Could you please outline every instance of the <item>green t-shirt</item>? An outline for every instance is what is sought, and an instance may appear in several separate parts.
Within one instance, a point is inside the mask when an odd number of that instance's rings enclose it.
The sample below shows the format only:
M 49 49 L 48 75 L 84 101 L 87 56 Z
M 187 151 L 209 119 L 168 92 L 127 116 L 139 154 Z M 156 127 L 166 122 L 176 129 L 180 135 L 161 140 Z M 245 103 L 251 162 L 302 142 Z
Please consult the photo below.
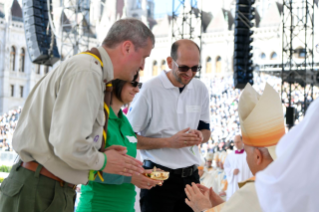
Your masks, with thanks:
M 79 204 L 76 211 L 79 212 L 98 212 L 102 211 L 115 212 L 134 212 L 135 195 L 136 195 L 135 189 L 134 185 L 130 183 L 114 184 L 108 184 L 107 178 L 112 175 L 108 174 L 103 175 L 104 179 L 107 183 L 101 183 L 99 177 L 96 177 L 95 181 L 89 181 L 88 185 L 82 185 L 81 190 L 82 194 L 81 195 Z M 106 147 L 113 145 L 121 145 L 127 147 L 127 154 L 133 157 L 137 156 L 136 155 L 136 147 L 137 141 L 136 136 L 131 126 L 126 117 L 120 109 L 118 116 L 118 118 L 110 106 L 110 114 L 108 123 Z M 112 176 L 116 178 L 117 174 Z

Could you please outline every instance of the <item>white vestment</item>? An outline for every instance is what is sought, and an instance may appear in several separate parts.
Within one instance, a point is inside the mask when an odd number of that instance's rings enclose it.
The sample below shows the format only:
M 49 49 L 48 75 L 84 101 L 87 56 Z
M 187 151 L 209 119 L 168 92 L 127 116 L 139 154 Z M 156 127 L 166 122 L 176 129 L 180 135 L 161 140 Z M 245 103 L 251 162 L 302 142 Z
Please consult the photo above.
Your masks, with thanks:
M 246 159 L 246 152 L 244 152 L 240 154 L 235 154 L 235 152 L 231 152 L 227 157 L 225 161 L 224 168 L 224 170 L 226 174 L 228 183 L 227 192 L 227 201 L 239 188 L 237 183 L 242 182 L 252 177 L 254 177 L 253 176 L 248 166 Z M 239 173 L 235 176 L 233 173 L 235 169 L 239 169 Z
M 262 212 L 257 196 L 255 187 L 255 183 L 253 181 L 249 181 L 241 188 L 226 202 L 220 205 L 208 210 L 208 212 Z
M 214 191 L 217 193 L 221 192 L 224 186 L 222 182 L 225 177 L 225 173 L 223 169 L 219 168 L 218 168 L 216 173 L 215 174 L 215 180 L 214 184 L 215 183 L 213 187 Z
M 266 169 L 256 174 L 256 189 L 262 209 L 266 212 L 319 212 L 319 203 L 318 199 L 319 193 L 319 171 L 317 163 L 319 160 L 319 147 L 318 143 L 319 139 L 319 127 L 318 123 L 319 119 L 319 99 L 316 99 L 310 106 L 307 111 L 304 119 L 296 126 L 289 131 L 279 142 L 276 149 L 277 157 Z
M 214 188 L 216 184 L 215 175 L 217 171 L 215 169 L 211 169 L 209 170 L 205 169 L 204 172 L 203 176 L 200 179 L 200 183 L 205 186 L 209 188 L 212 187 L 214 189 L 216 188 Z

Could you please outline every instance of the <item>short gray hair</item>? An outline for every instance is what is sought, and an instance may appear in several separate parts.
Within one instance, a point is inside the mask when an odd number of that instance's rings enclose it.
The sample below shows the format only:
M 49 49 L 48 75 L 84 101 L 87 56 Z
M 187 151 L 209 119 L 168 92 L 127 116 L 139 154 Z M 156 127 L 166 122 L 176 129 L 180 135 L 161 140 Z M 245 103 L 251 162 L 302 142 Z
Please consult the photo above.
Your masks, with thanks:
M 125 19 L 121 19 L 115 22 L 110 29 L 107 35 L 102 44 L 107 47 L 109 48 L 113 48 L 120 43 L 127 40 L 131 41 L 134 45 L 135 49 L 146 46 L 148 38 L 152 40 L 153 47 L 155 43 L 155 38 L 153 34 L 149 28 L 142 22 L 136 19 L 132 18 L 127 18 Z

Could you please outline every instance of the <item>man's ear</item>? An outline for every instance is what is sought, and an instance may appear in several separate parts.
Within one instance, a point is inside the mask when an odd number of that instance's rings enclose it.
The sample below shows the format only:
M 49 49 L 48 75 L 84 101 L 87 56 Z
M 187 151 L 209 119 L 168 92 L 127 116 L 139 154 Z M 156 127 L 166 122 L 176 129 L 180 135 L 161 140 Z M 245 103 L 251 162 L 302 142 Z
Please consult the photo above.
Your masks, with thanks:
M 173 60 L 172 57 L 167 57 L 166 61 L 167 59 L 167 64 L 170 69 L 172 69 L 172 64 Z
M 125 55 L 130 53 L 134 47 L 133 43 L 131 41 L 127 40 L 128 41 L 124 41 L 121 45 L 122 53 Z
M 254 157 L 255 163 L 256 165 L 260 165 L 261 164 L 263 160 L 263 156 L 261 152 L 258 148 L 254 148 Z

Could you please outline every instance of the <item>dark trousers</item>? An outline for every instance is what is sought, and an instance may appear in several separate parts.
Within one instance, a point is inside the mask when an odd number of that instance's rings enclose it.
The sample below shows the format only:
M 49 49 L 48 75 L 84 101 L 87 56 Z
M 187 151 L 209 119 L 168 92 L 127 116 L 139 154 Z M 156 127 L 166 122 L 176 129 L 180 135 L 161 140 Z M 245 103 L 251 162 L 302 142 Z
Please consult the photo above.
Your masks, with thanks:
M 169 178 L 165 180 L 162 186 L 156 186 L 149 190 L 145 189 L 141 189 L 140 198 L 140 204 L 142 212 L 194 212 L 185 202 L 186 196 L 184 189 L 187 184 L 195 183 L 199 183 L 199 179 L 198 170 L 196 170 L 192 175 L 187 177 L 183 177 L 178 174 L 173 174 L 171 171 Z M 159 167 L 165 171 L 170 171 L 162 167 Z M 154 167 L 144 167 L 148 169 Z
M 74 190 L 66 185 L 61 186 L 59 182 L 45 176 L 39 174 L 42 167 L 40 164 L 35 172 L 31 171 L 20 166 L 20 162 L 13 166 L 8 177 L 2 183 L 0 189 L 0 212 L 69 212 L 73 212 L 75 199 L 76 194 Z

